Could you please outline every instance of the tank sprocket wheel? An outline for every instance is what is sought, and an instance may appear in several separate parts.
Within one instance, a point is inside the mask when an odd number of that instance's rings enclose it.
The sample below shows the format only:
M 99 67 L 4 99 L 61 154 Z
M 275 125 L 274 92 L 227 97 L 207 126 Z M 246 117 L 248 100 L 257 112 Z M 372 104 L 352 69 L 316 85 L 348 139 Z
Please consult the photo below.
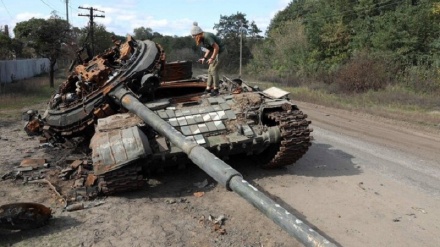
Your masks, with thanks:
M 291 111 L 280 111 L 268 113 L 267 118 L 277 124 L 275 125 L 280 127 L 281 139 L 280 143 L 272 146 L 270 151 L 273 156 L 268 156 L 273 158 L 261 166 L 263 168 L 267 168 L 267 169 L 280 167 L 293 164 L 305 154 L 311 144 L 310 132 L 313 130 L 309 128 L 310 121 L 306 120 L 307 116 L 306 114 L 299 110 L 295 110 Z
M 122 192 L 138 190 L 145 186 L 146 182 L 143 178 L 142 173 L 142 166 L 134 164 L 98 176 L 98 192 L 105 195 L 109 195 Z

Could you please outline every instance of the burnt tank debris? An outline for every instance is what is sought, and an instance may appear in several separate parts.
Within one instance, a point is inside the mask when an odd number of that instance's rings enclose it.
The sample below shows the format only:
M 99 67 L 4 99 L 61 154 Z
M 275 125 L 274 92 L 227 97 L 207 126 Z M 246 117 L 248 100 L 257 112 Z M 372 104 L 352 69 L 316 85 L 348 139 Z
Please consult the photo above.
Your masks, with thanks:
M 274 168 L 293 164 L 306 153 L 311 143 L 309 121 L 306 116 L 288 97 L 288 93 L 275 87 L 264 90 L 249 85 L 240 79 L 231 79 L 224 76 L 221 82 L 220 96 L 209 97 L 203 93 L 206 85 L 204 74 L 197 77 L 192 76 L 192 63 L 187 61 L 166 62 L 165 53 L 160 45 L 148 40 L 138 42 L 129 35 L 124 43 L 114 40 L 114 47 L 86 62 L 81 60 L 51 98 L 47 109 L 42 116 L 32 109 L 26 113 L 27 122 L 25 129 L 28 134 L 41 135 L 41 142 L 55 144 L 79 136 L 88 137 L 94 173 L 97 177 L 97 181 L 111 179 L 116 171 L 125 168 L 130 181 L 144 170 L 153 170 L 164 166 L 179 165 L 190 161 L 182 148 L 175 144 L 168 138 L 128 109 L 131 103 L 126 104 L 118 97 L 116 92 L 122 90 L 140 102 L 173 129 L 181 133 L 187 140 L 202 146 L 221 159 L 227 159 L 230 155 L 242 154 L 257 158 L 262 168 Z M 117 184 L 105 182 L 101 182 L 99 193 L 109 194 L 138 187 L 137 182 Z M 118 176 L 118 181 L 122 181 L 122 176 Z
M 52 212 L 50 208 L 38 203 L 11 203 L 9 204 L 5 204 L 0 206 L 0 229 L 13 230 L 27 230 L 37 228 L 47 224 L 49 220 L 52 216 Z
M 246 155 L 256 159 L 259 167 L 272 168 L 292 165 L 306 153 L 311 143 L 311 121 L 289 98 L 288 92 L 275 87 L 264 90 L 252 86 L 240 79 L 221 78 L 220 95 L 213 97 L 204 94 L 206 83 L 205 75 L 193 76 L 191 61 L 167 62 L 164 50 L 160 45 L 150 40 L 138 41 L 128 36 L 125 42 L 114 41 L 114 47 L 76 66 L 49 101 L 47 110 L 41 116 L 35 111 L 28 111 L 25 115 L 27 122 L 24 130 L 31 135 L 40 135 L 40 142 L 53 144 L 68 143 L 79 136 L 88 142 L 90 162 L 83 161 L 87 171 L 82 183 L 87 187 L 87 196 L 91 198 L 101 194 L 108 195 L 123 191 L 140 189 L 145 186 L 145 174 L 153 170 L 192 162 L 228 189 L 235 192 L 247 200 L 293 236 L 308 246 L 333 246 L 331 243 L 244 180 L 241 174 L 223 161 L 234 155 Z

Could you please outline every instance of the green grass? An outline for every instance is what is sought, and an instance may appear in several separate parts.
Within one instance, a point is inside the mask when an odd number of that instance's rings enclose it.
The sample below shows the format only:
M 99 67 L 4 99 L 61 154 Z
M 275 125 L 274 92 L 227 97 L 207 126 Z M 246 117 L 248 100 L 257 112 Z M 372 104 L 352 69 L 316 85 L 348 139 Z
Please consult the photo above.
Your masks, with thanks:
M 48 101 L 53 93 L 65 79 L 63 70 L 59 70 L 56 74 L 55 79 L 55 87 L 50 89 L 49 82 L 49 75 L 45 74 L 35 77 L 11 83 L 1 85 L 0 90 L 0 119 L 13 119 L 20 118 L 22 112 L 37 104 L 40 104 Z
M 335 92 L 325 84 L 293 87 L 280 86 L 279 84 L 264 82 L 256 82 L 262 88 L 267 88 L 273 86 L 279 87 L 291 93 L 291 99 L 298 101 L 306 102 L 359 112 L 363 112 L 392 119 L 403 121 L 414 124 L 422 125 L 428 127 L 440 128 L 440 98 L 435 94 L 429 94 L 415 93 L 398 86 L 391 86 L 379 91 L 370 91 L 365 93 L 353 94 L 344 94 Z

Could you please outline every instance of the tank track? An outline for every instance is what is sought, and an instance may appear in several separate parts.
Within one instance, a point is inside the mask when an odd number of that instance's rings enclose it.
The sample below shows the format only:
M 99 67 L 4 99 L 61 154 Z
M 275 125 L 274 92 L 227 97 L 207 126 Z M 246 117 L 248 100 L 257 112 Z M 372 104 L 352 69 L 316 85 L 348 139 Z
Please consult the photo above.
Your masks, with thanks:
M 109 195 L 122 192 L 138 190 L 145 186 L 146 182 L 141 174 L 142 168 L 139 164 L 133 164 L 98 176 L 98 192 L 105 195 Z
M 269 113 L 267 115 L 268 119 L 273 120 L 280 129 L 281 135 L 281 140 L 279 147 L 274 156 L 270 161 L 262 166 L 264 168 L 275 168 L 293 164 L 305 154 L 311 144 L 310 134 L 313 130 L 308 127 L 311 121 L 306 120 L 307 116 L 306 114 L 299 110 L 295 110 L 291 111 L 280 111 Z

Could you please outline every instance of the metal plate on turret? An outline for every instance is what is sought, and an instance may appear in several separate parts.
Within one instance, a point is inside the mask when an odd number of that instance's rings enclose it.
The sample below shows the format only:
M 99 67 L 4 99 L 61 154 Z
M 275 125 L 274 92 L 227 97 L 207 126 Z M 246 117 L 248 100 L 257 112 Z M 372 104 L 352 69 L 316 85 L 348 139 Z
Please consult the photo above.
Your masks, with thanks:
M 209 113 L 205 113 L 207 114 L 203 114 L 202 117 L 205 123 L 206 122 L 211 121 L 211 118 Z
M 90 147 L 92 150 L 92 158 L 95 175 L 100 175 L 120 168 L 141 157 L 146 157 L 147 155 L 152 153 L 147 137 L 137 126 L 124 129 L 116 129 L 104 132 L 96 132 L 90 143 Z
M 198 127 L 201 133 L 205 133 L 209 131 L 207 125 L 203 123 L 204 124 L 198 124 Z
M 164 110 L 161 110 L 157 111 L 157 114 L 163 119 L 168 119 L 169 118 L 167 114 Z
M 228 119 L 232 119 L 232 120 L 236 119 L 236 115 L 232 110 L 229 110 L 225 111 L 226 114 L 227 115 Z
M 219 97 L 215 100 L 208 100 L 212 105 L 187 108 L 174 109 L 168 108 L 165 110 L 160 110 L 156 112 L 162 119 L 166 120 L 174 127 L 181 131 L 183 135 L 188 136 L 200 135 L 206 137 L 214 134 L 218 134 L 219 131 L 227 131 L 226 123 L 223 121 L 233 120 L 237 119 L 236 113 L 232 110 L 223 97 L 218 102 Z M 201 139 L 195 141 L 202 143 Z M 222 102 L 221 105 L 217 103 Z
M 195 135 L 194 138 L 197 143 L 197 144 L 201 145 L 206 144 L 206 140 L 204 139 L 203 135 Z
M 190 110 L 188 109 L 182 109 L 182 115 L 184 116 L 188 116 L 192 114 Z
M 213 122 L 217 129 L 218 130 L 226 130 L 226 126 L 224 125 L 222 121 L 215 121 Z
M 177 120 L 180 126 L 187 125 L 187 122 L 184 116 L 180 117 L 178 117 Z
M 212 131 L 216 131 L 218 130 L 215 125 L 214 122 L 207 122 L 206 125 L 207 126 L 209 131 L 211 132 Z
M 196 123 L 194 117 L 195 116 L 189 115 L 191 116 L 186 116 L 185 118 L 186 120 L 188 125 L 195 124 Z
M 214 104 L 218 104 L 218 102 L 216 98 L 208 98 L 208 100 L 209 104 L 214 105 Z
M 198 123 L 203 123 L 204 122 L 203 119 L 202 115 L 198 114 L 196 115 L 194 115 L 195 122 Z
M 199 128 L 198 129 L 198 125 L 190 125 L 189 127 L 190 129 L 192 134 L 200 134 L 201 132 Z
M 272 98 L 279 99 L 284 97 L 288 95 L 290 93 L 288 92 L 276 87 L 272 87 L 263 91 L 263 93 L 267 95 Z
M 171 102 L 167 99 L 162 99 L 151 103 L 147 103 L 145 104 L 148 108 L 152 110 L 161 109 L 167 107 L 170 103 Z
M 227 103 L 224 103 L 220 104 L 220 107 L 224 110 L 230 110 L 231 108 L 230 107 Z
M 221 104 L 226 102 L 224 98 L 222 97 L 218 97 L 217 100 L 218 104 Z
M 169 118 L 174 118 L 175 116 L 175 114 L 173 110 L 167 109 L 166 112 Z
M 101 118 L 97 120 L 97 125 L 95 129 L 96 132 L 109 131 L 109 130 L 125 128 L 141 125 L 143 122 L 140 118 L 133 114 L 129 113 L 125 114 L 116 114 L 105 118 Z
M 186 126 L 182 126 L 181 129 L 182 133 L 186 136 L 188 136 L 192 134 L 191 131 L 190 127 Z
M 221 120 L 224 120 L 228 118 L 226 115 L 225 111 L 218 111 L 217 113 Z
M 177 118 L 171 118 L 170 117 L 169 122 L 173 127 L 175 127 L 179 126 L 179 122 L 178 124 Z
M 209 113 L 210 117 L 213 121 L 220 120 L 220 118 L 216 112 L 211 112 Z
M 219 106 L 221 105 L 213 105 L 214 112 L 215 111 L 219 111 L 223 109 Z

